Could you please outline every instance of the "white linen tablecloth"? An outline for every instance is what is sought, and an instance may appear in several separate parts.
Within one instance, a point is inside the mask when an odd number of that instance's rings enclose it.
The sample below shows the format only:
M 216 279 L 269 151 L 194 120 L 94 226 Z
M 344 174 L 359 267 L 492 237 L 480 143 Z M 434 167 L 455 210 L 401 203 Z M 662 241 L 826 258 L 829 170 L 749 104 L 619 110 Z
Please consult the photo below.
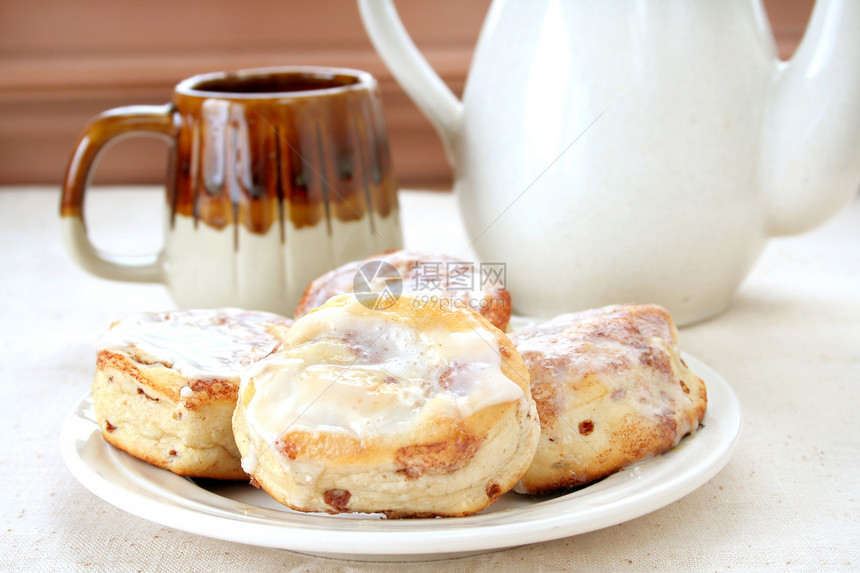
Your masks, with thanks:
M 727 313 L 681 331 L 682 348 L 713 367 L 732 385 L 740 400 L 745 420 L 738 450 L 725 469 L 704 486 L 675 503 L 632 521 L 583 535 L 456 560 L 412 565 L 409 571 L 627 571 L 650 570 L 717 571 L 807 571 L 860 570 L 860 296 L 860 200 L 856 200 L 832 222 L 806 235 L 772 241 Z M 161 310 L 175 307 L 162 286 L 110 282 L 91 277 L 72 263 L 61 244 L 58 228 L 58 190 L 49 188 L 0 188 L 0 394 L 0 457 L 2 536 L 0 571 L 403 571 L 404 565 L 332 560 L 200 537 L 146 521 L 106 504 L 76 482 L 60 458 L 59 433 L 63 419 L 88 388 L 94 368 L 94 340 L 115 319 L 140 310 Z M 152 189 L 113 189 L 93 191 L 88 198 L 88 220 L 97 243 L 116 250 L 146 252 L 160 245 L 162 193 Z M 400 195 L 406 245 L 463 255 L 469 250 L 450 194 L 405 192 Z

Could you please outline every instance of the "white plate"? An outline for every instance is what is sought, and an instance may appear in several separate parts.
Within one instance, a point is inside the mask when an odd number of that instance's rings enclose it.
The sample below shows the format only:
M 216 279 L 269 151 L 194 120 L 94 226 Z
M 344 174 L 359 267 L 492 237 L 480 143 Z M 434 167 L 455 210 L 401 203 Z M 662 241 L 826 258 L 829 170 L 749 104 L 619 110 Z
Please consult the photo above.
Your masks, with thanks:
M 588 532 L 630 520 L 674 502 L 710 480 L 729 460 L 741 432 L 741 407 L 729 385 L 717 373 L 695 358 L 683 355 L 689 366 L 706 381 L 709 401 L 703 426 L 668 453 L 638 464 L 591 485 L 565 495 L 537 498 L 508 493 L 481 514 L 459 518 L 400 520 L 387 520 L 372 516 L 334 516 L 294 512 L 278 504 L 264 492 L 249 485 L 187 479 L 146 464 L 105 443 L 93 416 L 91 396 L 83 397 L 64 422 L 61 437 L 63 458 L 74 476 L 94 494 L 121 509 L 154 522 L 204 536 L 254 545 L 286 549 L 322 556 L 362 560 L 393 561 L 442 559 L 546 541 Z

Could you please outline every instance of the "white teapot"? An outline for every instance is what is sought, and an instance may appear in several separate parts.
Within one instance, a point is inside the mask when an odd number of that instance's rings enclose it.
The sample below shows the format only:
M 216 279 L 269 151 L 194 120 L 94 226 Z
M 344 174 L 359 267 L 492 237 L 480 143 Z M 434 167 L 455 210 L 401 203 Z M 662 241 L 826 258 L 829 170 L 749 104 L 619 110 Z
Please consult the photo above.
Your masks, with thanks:
M 758 0 L 494 0 L 483 27 L 461 103 L 424 60 L 404 29 L 390 0 L 358 0 L 366 30 L 395 77 L 434 124 L 444 143 L 456 175 L 455 190 L 468 234 L 480 260 L 507 263 L 507 283 L 517 312 L 539 317 L 617 302 L 653 302 L 667 307 L 680 325 L 695 322 L 722 311 L 758 257 L 768 237 L 802 232 L 825 221 L 849 201 L 860 185 L 860 0 L 818 0 L 800 48 L 789 63 L 779 61 L 764 10 Z

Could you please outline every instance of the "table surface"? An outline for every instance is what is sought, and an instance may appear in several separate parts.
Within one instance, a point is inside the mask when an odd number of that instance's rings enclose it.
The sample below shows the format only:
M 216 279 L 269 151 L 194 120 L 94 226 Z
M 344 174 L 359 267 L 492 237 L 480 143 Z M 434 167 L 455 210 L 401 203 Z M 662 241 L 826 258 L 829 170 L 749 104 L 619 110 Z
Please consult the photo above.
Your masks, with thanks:
M 648 569 L 698 571 L 749 570 L 860 570 L 860 417 L 860 202 L 859 198 L 827 225 L 802 236 L 772 240 L 726 313 L 680 331 L 682 348 L 710 365 L 731 384 L 743 407 L 743 434 L 733 459 L 715 478 L 681 500 L 632 521 L 579 536 L 455 560 L 413 565 L 410 571 L 608 571 Z M 0 467 L 3 533 L 0 571 L 401 571 L 402 565 L 333 560 L 215 540 L 157 525 L 114 508 L 82 487 L 64 466 L 59 449 L 60 426 L 76 401 L 87 391 L 94 369 L 94 341 L 113 320 L 137 311 L 175 308 L 162 286 L 110 282 L 91 277 L 71 263 L 60 240 L 56 188 L 2 188 L 0 194 L 0 354 L 3 375 L 0 402 L 10 410 L 0 418 Z M 156 189 L 114 188 L 91 191 L 87 204 L 91 235 L 97 243 L 121 252 L 145 252 L 159 247 L 162 195 Z M 413 191 L 400 194 L 406 245 L 460 255 L 469 252 L 451 194 Z

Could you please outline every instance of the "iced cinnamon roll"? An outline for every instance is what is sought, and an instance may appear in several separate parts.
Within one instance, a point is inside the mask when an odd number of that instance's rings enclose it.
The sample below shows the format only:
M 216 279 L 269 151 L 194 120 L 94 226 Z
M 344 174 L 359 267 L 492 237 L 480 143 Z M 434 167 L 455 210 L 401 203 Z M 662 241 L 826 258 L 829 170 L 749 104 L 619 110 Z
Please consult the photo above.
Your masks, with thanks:
M 421 300 L 405 295 L 386 308 L 372 308 L 352 294 L 340 295 L 295 321 L 281 348 L 243 373 L 233 427 L 245 469 L 255 483 L 284 505 L 300 511 L 336 513 L 351 512 L 382 513 L 389 517 L 465 516 L 485 508 L 514 486 L 531 462 L 540 429 L 528 386 L 528 372 L 509 339 L 480 315 L 470 310 L 420 304 Z
M 273 351 L 293 321 L 273 314 L 232 309 L 215 310 L 187 310 L 157 313 L 142 313 L 116 321 L 97 343 L 97 367 L 92 386 L 95 415 L 104 439 L 111 444 L 146 462 L 185 476 L 222 479 L 246 479 L 232 433 L 231 420 L 236 401 L 240 371 Z
M 477 311 L 498 328 L 505 332 L 511 316 L 511 296 L 504 286 L 504 265 L 483 264 L 463 261 L 444 255 L 411 250 L 392 250 L 370 258 L 345 264 L 315 279 L 306 289 L 295 311 L 295 318 L 300 317 L 324 303 L 331 297 L 338 294 L 354 292 L 355 285 L 380 290 L 384 281 L 396 281 L 401 292 L 420 298 L 423 303 L 446 307 L 466 307 Z M 394 276 L 387 275 L 373 263 L 390 265 Z
M 685 365 L 678 347 L 678 333 L 667 310 L 653 305 L 617 305 L 557 317 L 535 327 L 515 332 L 510 336 L 529 368 L 532 394 L 537 404 L 541 427 L 541 438 L 534 460 L 515 490 L 521 493 L 551 493 L 586 484 L 609 475 L 633 463 L 664 452 L 677 445 L 683 436 L 696 430 L 705 415 L 707 400 L 705 383 Z

